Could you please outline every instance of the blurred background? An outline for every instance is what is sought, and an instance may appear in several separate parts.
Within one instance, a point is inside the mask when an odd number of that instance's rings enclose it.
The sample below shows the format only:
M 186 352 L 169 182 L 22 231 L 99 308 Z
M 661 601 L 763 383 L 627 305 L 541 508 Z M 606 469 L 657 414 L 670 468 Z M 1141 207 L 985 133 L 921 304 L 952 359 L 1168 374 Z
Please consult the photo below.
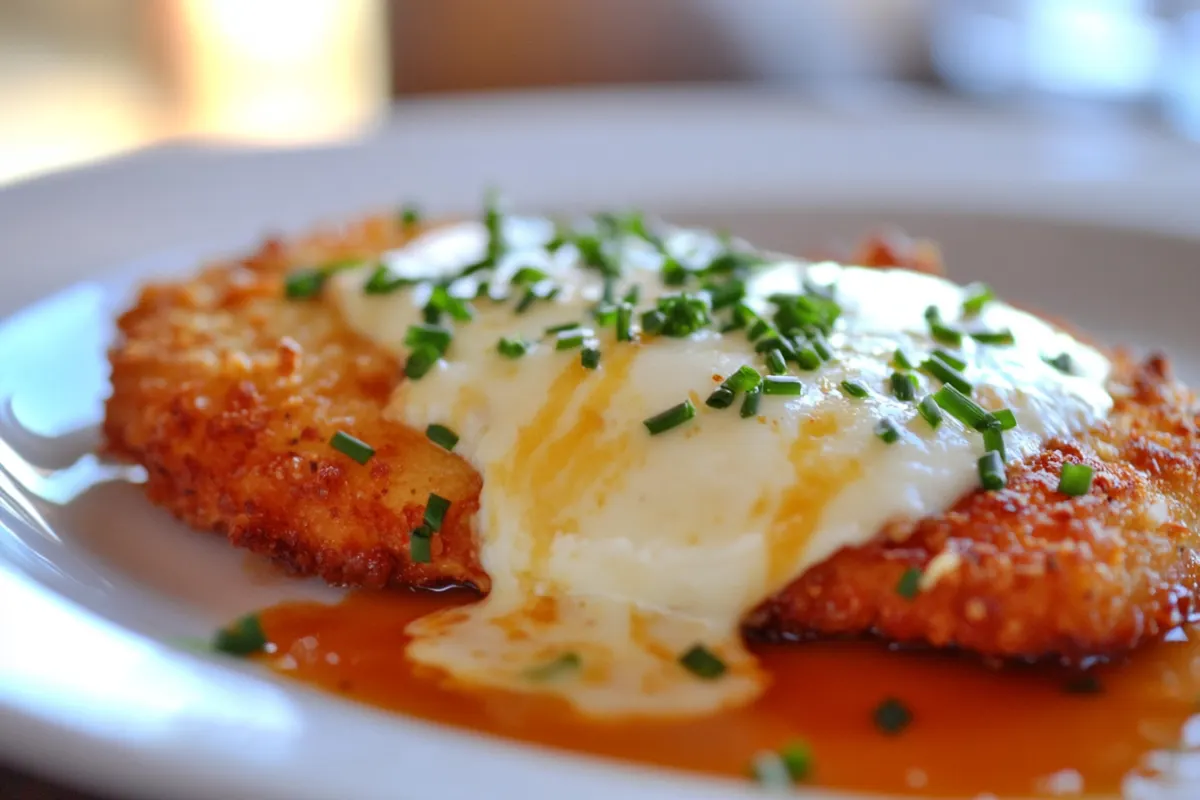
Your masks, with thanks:
M 737 83 L 782 86 L 821 101 L 871 102 L 872 97 L 906 91 L 946 93 L 964 102 L 1011 106 L 1014 114 L 1076 114 L 1098 127 L 1136 121 L 1200 142 L 1200 0 L 426 0 L 0 0 L 0 184 L 179 137 L 280 144 L 311 142 L 351 135 L 389 113 L 403 113 L 406 98 L 430 94 L 511 89 L 667 83 Z

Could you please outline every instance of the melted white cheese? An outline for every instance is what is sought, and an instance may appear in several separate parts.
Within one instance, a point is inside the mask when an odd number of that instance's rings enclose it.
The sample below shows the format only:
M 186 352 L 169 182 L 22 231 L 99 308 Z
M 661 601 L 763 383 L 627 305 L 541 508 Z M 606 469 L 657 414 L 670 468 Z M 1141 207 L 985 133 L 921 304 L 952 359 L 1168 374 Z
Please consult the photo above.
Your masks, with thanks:
M 924 309 L 935 304 L 947 320 L 958 320 L 965 291 L 944 279 L 912 272 L 803 263 L 783 258 L 754 274 L 749 301 L 766 309 L 765 298 L 774 291 L 799 292 L 804 278 L 833 287 L 843 315 L 829 341 L 836 357 L 814 372 L 799 372 L 806 391 L 799 397 L 763 396 L 757 417 L 743 419 L 737 407 L 713 410 L 703 402 L 719 382 L 747 362 L 766 372 L 743 331 L 616 342 L 612 327 L 595 332 L 603 356 L 598 370 L 583 369 L 579 349 L 557 351 L 545 327 L 576 320 L 587 327 L 602 287 L 599 274 L 581 267 L 571 244 L 550 255 L 541 247 L 553 232 L 545 220 L 507 220 L 510 249 L 491 278 L 493 286 L 524 265 L 546 270 L 563 291 L 517 315 L 515 301 L 474 300 L 475 320 L 457 325 L 447 356 L 424 379 L 402 383 L 389 408 L 392 418 L 420 429 L 431 423 L 445 424 L 461 436 L 457 451 L 481 473 L 484 482 L 476 528 L 482 563 L 494 583 L 489 597 L 474 606 L 438 614 L 414 623 L 409 654 L 465 683 L 559 694 L 587 714 L 700 714 L 754 698 L 765 682 L 738 636 L 739 619 L 749 610 L 840 548 L 867 543 L 889 522 L 934 515 L 977 486 L 982 437 L 948 415 L 936 431 L 888 389 L 892 353 L 901 347 L 914 362 L 940 347 L 929 335 Z M 1106 416 L 1112 402 L 1104 387 L 1109 365 L 1098 352 L 1009 305 L 992 301 L 972 324 L 1015 333 L 1014 346 L 981 346 L 967 338 L 960 350 L 982 406 L 1013 409 L 1019 425 L 1004 434 L 1010 461 L 1035 452 L 1046 437 L 1071 435 Z M 364 271 L 347 271 L 332 279 L 333 296 L 354 328 L 403 356 L 407 326 L 420 321 L 421 290 L 374 296 L 363 294 Z M 430 231 L 387 258 L 393 270 L 408 275 L 449 275 L 482 257 L 487 237 L 481 225 L 466 223 Z M 659 281 L 659 256 L 643 242 L 630 241 L 622 255 L 624 274 L 618 292 L 640 283 L 642 308 L 669 289 Z M 698 641 L 721 656 L 730 671 L 718 680 L 701 680 L 680 666 L 678 656 Z M 668 245 L 685 262 L 706 263 L 721 245 L 708 235 L 677 230 Z M 688 398 L 697 408 L 696 418 L 662 435 L 650 436 L 642 421 Z M 529 672 L 567 652 L 578 654 L 580 667 L 535 680 Z M 524 357 L 513 360 L 497 354 L 497 340 L 515 334 L 536 343 Z M 882 416 L 900 424 L 902 439 L 889 446 L 873 433 Z M 850 399 L 838 386 L 846 378 L 860 379 L 873 391 L 867 399 Z M 1042 359 L 1063 352 L 1071 354 L 1077 375 L 1064 375 Z M 941 385 L 917 371 L 921 398 Z M 474 293 L 470 280 L 454 289 Z

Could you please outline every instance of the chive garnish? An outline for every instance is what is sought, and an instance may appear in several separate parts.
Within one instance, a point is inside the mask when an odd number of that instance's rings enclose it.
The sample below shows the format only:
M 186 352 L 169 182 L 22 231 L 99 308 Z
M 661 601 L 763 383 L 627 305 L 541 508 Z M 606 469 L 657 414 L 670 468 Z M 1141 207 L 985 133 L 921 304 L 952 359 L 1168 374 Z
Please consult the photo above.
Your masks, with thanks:
M 978 469 L 981 485 L 985 490 L 996 491 L 1004 488 L 1007 482 L 1004 463 L 999 452 L 993 450 L 986 453 L 978 462 Z
M 576 671 L 581 667 L 582 661 L 578 653 L 572 651 L 564 653 L 545 663 L 527 669 L 523 674 L 527 679 L 537 682 L 543 682 L 559 678 L 568 673 Z
M 263 651 L 268 643 L 258 614 L 248 614 L 238 619 L 229 625 L 217 631 L 212 642 L 212 648 L 216 651 L 230 655 L 242 657 Z
M 999 424 L 999 428 L 1004 431 L 1012 429 L 1016 427 L 1017 423 L 1014 412 L 1009 409 L 1002 409 L 997 411 L 991 412 L 993 419 Z
M 537 294 L 532 288 L 528 288 L 515 307 L 515 313 L 522 314 L 527 311 L 538 298 Z
M 766 361 L 767 367 L 771 374 L 776 375 L 782 375 L 787 373 L 787 364 L 782 352 L 777 348 L 768 351 Z
M 963 339 L 963 334 L 959 331 L 939 321 L 930 321 L 930 334 L 936 341 L 956 347 L 961 346 Z
M 717 387 L 709 396 L 705 401 L 707 406 L 716 409 L 724 409 L 730 407 L 734 401 L 735 397 L 735 393 L 730 389 L 723 385 Z
M 633 284 L 626 292 L 622 299 L 622 302 L 631 305 L 636 305 L 640 299 L 640 284 Z
M 916 380 L 914 376 L 909 373 L 894 372 L 891 377 L 890 382 L 893 395 L 899 400 L 903 402 L 910 402 L 915 398 Z
M 1003 439 L 1003 433 L 999 427 L 990 427 L 983 431 L 983 438 L 984 446 L 986 451 L 998 453 L 1002 462 L 1007 462 L 1006 450 Z
M 417 380 L 423 377 L 436 363 L 441 355 L 437 349 L 428 345 L 422 345 L 413 349 L 406 361 L 404 369 L 405 374 L 409 379 Z
M 623 303 L 617 308 L 616 325 L 616 335 L 617 341 L 631 342 L 633 338 L 632 320 L 633 316 L 633 306 L 627 303 Z
M 739 413 L 742 418 L 749 418 L 757 415 L 763 390 L 761 383 L 746 391 Z
M 1011 330 L 1006 329 L 991 331 L 980 331 L 968 332 L 972 339 L 982 344 L 991 345 L 1011 345 L 1015 343 L 1015 338 Z
M 877 424 L 875 428 L 875 434 L 885 443 L 890 445 L 898 441 L 901 436 L 901 431 L 893 420 L 886 418 L 882 418 Z
M 819 368 L 822 362 L 820 357 L 814 349 L 810 346 L 803 346 L 795 349 L 793 359 L 801 369 L 808 371 L 815 370 Z
M 695 408 L 689 399 L 643 421 L 643 423 L 651 435 L 658 435 L 678 426 L 692 419 L 695 415 Z
M 400 223 L 404 228 L 409 228 L 419 223 L 421 219 L 421 212 L 418 206 L 410 203 L 404 205 L 401 209 L 399 216 Z
M 422 532 L 422 528 L 418 528 L 411 533 L 409 545 L 410 558 L 413 563 L 430 563 L 432 559 L 431 546 L 431 541 L 430 537 Z
M 726 672 L 727 668 L 723 661 L 700 643 L 694 645 L 679 658 L 679 663 L 690 672 L 700 678 L 708 680 L 719 678 Z
M 765 335 L 771 330 L 771 326 L 764 320 L 760 318 L 755 320 L 748 330 L 747 335 L 748 339 L 753 342 Z
M 941 409 L 935 399 L 932 395 L 926 395 L 918 405 L 918 412 L 932 428 L 936 430 L 942 422 L 943 416 Z
M 614 324 L 617 318 L 617 306 L 599 302 L 592 310 L 592 314 L 593 318 L 599 326 L 604 327 Z
M 964 315 L 977 315 L 987 303 L 995 299 L 994 293 L 987 285 L 980 283 L 973 283 L 965 288 L 966 296 L 963 302 L 962 311 Z
M 547 334 L 556 334 L 561 332 L 579 328 L 580 326 L 578 322 L 571 321 L 547 327 L 543 330 Z
M 380 295 L 389 294 L 402 287 L 409 286 L 416 282 L 400 276 L 393 276 L 390 270 L 382 264 L 377 266 L 363 286 L 364 293 L 370 295 Z
M 940 310 L 934 305 L 928 305 L 923 313 L 925 319 L 930 323 L 941 320 Z
M 913 600 L 919 594 L 922 571 L 916 567 L 908 567 L 902 574 L 896 585 L 895 590 L 896 594 L 908 600 Z
M 967 363 L 960 354 L 941 349 L 937 349 L 933 351 L 932 355 L 942 361 L 949 366 L 960 371 L 966 369 Z
M 521 286 L 531 286 L 545 280 L 549 277 L 546 272 L 538 268 L 530 266 L 522 266 L 514 273 L 510 279 L 510 284 Z
M 769 789 L 786 790 L 796 782 L 803 781 L 812 772 L 813 760 L 811 751 L 807 743 L 798 740 L 790 743 L 777 751 L 764 751 L 757 754 L 750 765 L 750 772 L 760 785 Z
M 970 429 L 979 430 L 986 429 L 994 418 L 984 409 L 952 385 L 946 384 L 933 394 L 933 398 L 939 406 Z
M 828 361 L 833 359 L 833 352 L 824 336 L 819 332 L 815 332 L 808 337 L 809 344 L 812 348 L 823 361 Z
M 459 440 L 458 435 L 449 428 L 439 424 L 430 424 L 426 429 L 426 435 L 429 440 L 447 450 L 452 452 Z
M 803 392 L 803 385 L 798 378 L 791 376 L 770 375 L 763 378 L 762 387 L 763 393 L 767 395 L 792 396 L 800 396 Z
M 844 392 L 851 397 L 858 399 L 866 398 L 870 393 L 868 387 L 860 381 L 855 379 L 842 380 L 840 385 Z
M 432 532 L 436 532 L 440 530 L 446 513 L 451 504 L 449 500 L 434 493 L 431 493 L 428 499 L 423 518 L 424 525 L 428 527 Z
M 1057 491 L 1070 496 L 1081 496 L 1087 494 L 1090 489 L 1094 473 L 1093 467 L 1081 464 L 1064 463 L 1061 470 L 1060 479 Z
M 725 380 L 723 385 L 735 392 L 745 392 L 753 390 L 760 385 L 762 378 L 758 371 L 748 365 L 743 365 Z
M 893 698 L 887 698 L 878 705 L 873 714 L 873 720 L 877 728 L 882 732 L 889 735 L 894 735 L 903 731 L 912 721 L 912 713 L 900 700 Z
M 957 370 L 934 355 L 933 357 L 922 362 L 921 369 L 944 383 L 953 387 L 964 395 L 969 395 L 973 388 L 971 383 Z
M 337 431 L 330 440 L 330 446 L 360 464 L 364 465 L 375 455 L 375 450 L 368 444 L 342 431 Z
M 895 349 L 891 362 L 894 367 L 901 369 L 911 369 L 915 366 L 905 353 L 900 349 Z
M 641 326 L 643 331 L 648 334 L 656 335 L 661 333 L 666 323 L 666 316 L 660 310 L 655 309 L 644 312 L 641 316 Z
M 1052 358 L 1043 357 L 1044 361 L 1059 371 L 1066 374 L 1074 374 L 1074 362 L 1071 356 L 1067 352 L 1063 352 Z
M 591 331 L 577 327 L 559 332 L 556 336 L 555 345 L 555 349 L 560 351 L 573 349 L 582 345 L 586 339 L 591 335 Z
M 424 346 L 428 346 L 434 349 L 440 354 L 444 353 L 452 341 L 453 335 L 451 330 L 442 326 L 425 323 L 410 325 L 406 332 L 404 343 L 408 348 L 418 348 Z
M 529 349 L 529 343 L 518 337 L 502 337 L 497 343 L 497 350 L 499 354 L 507 358 L 514 359 L 519 358 L 527 353 Z
M 289 299 L 306 299 L 314 297 L 319 294 L 328 276 L 326 270 L 316 269 L 301 269 L 288 274 L 285 279 L 285 296 Z
M 599 349 L 593 346 L 589 346 L 584 348 L 581 354 L 581 365 L 586 369 L 593 370 L 598 368 L 601 358 L 601 354 Z

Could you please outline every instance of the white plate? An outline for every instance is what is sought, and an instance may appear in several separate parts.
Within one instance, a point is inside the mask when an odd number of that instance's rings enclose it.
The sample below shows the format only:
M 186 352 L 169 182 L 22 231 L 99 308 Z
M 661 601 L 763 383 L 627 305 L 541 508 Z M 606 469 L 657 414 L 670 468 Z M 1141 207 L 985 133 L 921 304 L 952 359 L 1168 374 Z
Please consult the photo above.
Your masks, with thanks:
M 252 667 L 192 654 L 168 643 L 180 636 L 203 635 L 236 614 L 286 598 L 337 596 L 315 583 L 263 577 L 218 538 L 187 531 L 125 483 L 83 488 L 86 469 L 58 473 L 93 446 L 107 384 L 104 350 L 115 314 L 140 276 L 190 269 L 199 258 L 247 245 L 261 234 L 419 198 L 434 210 L 473 210 L 485 184 L 500 184 L 526 210 L 641 205 L 677 218 L 728 228 L 766 246 L 799 252 L 852 237 L 887 220 L 942 240 L 955 278 L 986 278 L 1007 298 L 1071 317 L 1105 338 L 1172 353 L 1185 379 L 1200 382 L 1195 305 L 1200 289 L 1200 158 L 1180 145 L 1127 130 L 1079 141 L 1069 125 L 1015 121 L 923 102 L 867 113 L 812 109 L 778 97 L 687 92 L 436 101 L 402 108 L 395 120 L 361 142 L 330 149 L 281 152 L 170 148 L 0 191 L 0 313 L 8 313 L 55 289 L 61 292 L 22 310 L 0 325 L 0 436 L 19 453 L 0 452 L 0 627 L 0 755 L 61 779 L 141 798 L 214 798 L 621 797 L 635 798 L 756 796 L 739 783 L 705 780 L 520 746 L 372 711 L 276 679 Z

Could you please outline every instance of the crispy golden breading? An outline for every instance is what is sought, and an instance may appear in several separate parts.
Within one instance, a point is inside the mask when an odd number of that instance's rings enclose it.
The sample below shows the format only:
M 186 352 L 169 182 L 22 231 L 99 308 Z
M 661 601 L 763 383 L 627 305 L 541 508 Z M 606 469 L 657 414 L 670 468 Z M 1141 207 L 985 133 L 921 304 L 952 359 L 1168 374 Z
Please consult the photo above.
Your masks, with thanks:
M 270 242 L 245 261 L 214 265 L 193 280 L 149 286 L 120 321 L 121 338 L 112 350 L 113 388 L 104 428 L 111 451 L 148 467 L 148 496 L 193 526 L 225 533 L 234 544 L 271 557 L 297 573 L 355 586 L 473 584 L 486 592 L 489 582 L 479 563 L 469 520 L 477 509 L 481 479 L 468 464 L 427 441 L 423 434 L 382 419 L 383 405 L 402 376 L 393 356 L 352 332 L 322 300 L 284 300 L 283 275 L 291 269 L 351 256 L 369 256 L 404 242 L 405 231 L 391 220 L 373 219 L 344 231 L 288 244 Z M 1078 442 L 1049 442 L 1037 456 L 1010 468 L 1008 489 L 970 494 L 943 515 L 887 530 L 872 544 L 840 551 L 759 607 L 746 621 L 748 634 L 772 638 L 872 634 L 895 640 L 958 646 L 997 656 L 1082 658 L 1119 652 L 1160 634 L 1190 614 L 1200 579 L 1195 528 L 1200 515 L 1200 446 L 1194 397 L 1172 381 L 1161 357 L 1140 365 L 1118 356 L 1114 381 L 1117 406 L 1107 423 Z M 938 271 L 938 256 L 928 243 L 870 239 L 859 255 L 863 262 Z M 407 540 L 432 490 L 453 501 L 443 531 L 432 540 L 432 564 L 411 564 Z M 1082 461 L 1096 468 L 1093 491 L 1079 499 L 1055 492 L 1063 460 Z M 371 443 L 378 452 L 365 468 L 331 449 L 327 441 L 340 429 Z M 897 592 L 897 584 L 910 567 L 922 570 L 923 589 L 911 600 Z

